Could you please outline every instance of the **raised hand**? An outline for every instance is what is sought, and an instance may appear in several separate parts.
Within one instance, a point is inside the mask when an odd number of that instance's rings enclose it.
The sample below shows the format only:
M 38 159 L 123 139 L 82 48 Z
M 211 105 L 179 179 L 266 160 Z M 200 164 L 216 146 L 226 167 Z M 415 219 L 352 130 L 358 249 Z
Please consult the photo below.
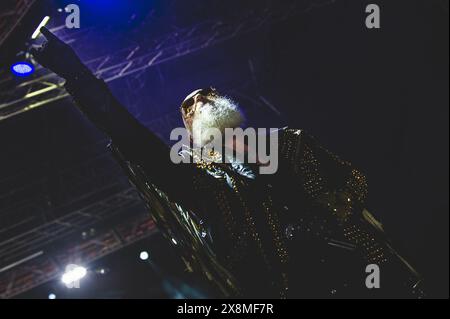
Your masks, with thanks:
M 78 57 L 73 49 L 44 27 L 43 26 L 40 30 L 47 40 L 41 47 L 31 49 L 31 53 L 42 66 L 49 69 L 65 79 L 69 79 L 75 77 L 81 70 L 85 70 L 86 68 Z

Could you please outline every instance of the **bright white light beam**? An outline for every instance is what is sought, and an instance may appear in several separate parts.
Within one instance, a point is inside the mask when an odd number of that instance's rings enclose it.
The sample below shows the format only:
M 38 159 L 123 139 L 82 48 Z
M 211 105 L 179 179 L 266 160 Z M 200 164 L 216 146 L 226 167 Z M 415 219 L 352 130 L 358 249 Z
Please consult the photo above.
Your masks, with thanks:
M 61 279 L 64 284 L 69 285 L 81 279 L 86 276 L 87 272 L 86 268 L 79 266 L 72 269 L 64 274 L 63 275 Z
M 41 22 L 33 33 L 31 37 L 33 40 L 37 38 L 40 33 L 40 29 L 47 24 L 50 19 L 50 17 L 49 16 L 45 16 Z
M 140 259 L 144 261 L 145 261 L 149 259 L 149 255 L 148 252 L 144 251 L 143 250 L 140 254 Z

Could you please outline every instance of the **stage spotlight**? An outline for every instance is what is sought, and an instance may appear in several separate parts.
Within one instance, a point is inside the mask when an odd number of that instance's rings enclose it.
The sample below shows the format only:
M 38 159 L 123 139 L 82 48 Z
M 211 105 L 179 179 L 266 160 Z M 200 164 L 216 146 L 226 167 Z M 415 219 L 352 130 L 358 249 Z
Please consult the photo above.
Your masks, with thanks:
M 71 267 L 67 267 L 66 269 L 68 269 L 66 273 L 64 273 L 61 279 L 64 284 L 69 285 L 75 283 L 87 275 L 87 269 L 83 267 L 79 266 L 71 265 Z
M 33 40 L 37 38 L 39 36 L 41 27 L 45 26 L 48 22 L 50 19 L 50 17 L 49 16 L 45 16 L 41 22 L 33 33 L 31 37 Z
M 54 293 L 50 293 L 48 296 L 48 299 L 52 299 L 50 300 L 56 299 L 56 295 Z
M 21 62 L 14 63 L 11 67 L 11 70 L 14 75 L 21 77 L 25 77 L 31 75 L 34 71 L 34 65 L 28 62 L 23 61 Z
M 144 251 L 143 250 L 140 254 L 140 259 L 144 261 L 145 261 L 149 259 L 149 255 L 148 252 Z

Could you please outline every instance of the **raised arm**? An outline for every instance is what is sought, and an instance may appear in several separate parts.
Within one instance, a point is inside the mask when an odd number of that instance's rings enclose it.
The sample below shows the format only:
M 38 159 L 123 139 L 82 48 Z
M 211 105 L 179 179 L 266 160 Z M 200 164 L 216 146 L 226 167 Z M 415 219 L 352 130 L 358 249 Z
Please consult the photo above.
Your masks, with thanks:
M 42 28 L 41 31 L 48 41 L 40 48 L 34 49 L 32 53 L 40 64 L 66 79 L 65 87 L 74 99 L 79 109 L 102 131 L 111 138 L 112 142 L 120 151 L 127 160 L 141 166 L 150 178 L 153 183 L 175 201 L 186 204 L 189 200 L 184 198 L 185 189 L 190 188 L 191 174 L 188 165 L 176 165 L 171 162 L 169 148 L 156 136 L 134 118 L 127 110 L 112 94 L 104 81 L 95 77 L 92 73 L 81 61 L 71 47 L 60 40 L 46 28 Z M 176 180 L 172 178 L 176 175 Z

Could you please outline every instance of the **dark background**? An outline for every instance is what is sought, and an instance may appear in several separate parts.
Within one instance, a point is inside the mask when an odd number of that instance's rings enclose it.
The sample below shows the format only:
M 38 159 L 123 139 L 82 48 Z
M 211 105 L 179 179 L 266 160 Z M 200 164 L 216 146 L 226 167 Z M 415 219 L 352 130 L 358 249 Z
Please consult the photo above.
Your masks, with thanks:
M 213 85 L 236 99 L 247 113 L 250 125 L 258 127 L 276 127 L 287 126 L 306 129 L 332 151 L 349 160 L 369 177 L 369 210 L 382 221 L 391 237 L 427 280 L 430 297 L 448 298 L 449 207 L 448 202 L 449 86 L 448 2 L 432 1 L 391 0 L 361 1 L 341 0 L 276 23 L 267 24 L 255 31 L 210 48 L 149 68 L 144 73 L 111 82 L 110 86 L 115 94 L 138 119 L 168 141 L 169 124 L 182 126 L 177 117 L 178 105 L 189 92 L 197 88 Z M 63 204 L 66 198 L 53 194 L 58 185 L 52 177 L 56 168 L 73 165 L 105 147 L 104 137 L 85 120 L 67 99 L 21 115 L 0 123 L 0 177 L 5 178 L 26 171 L 29 176 L 47 176 L 47 189 L 36 190 L 56 207 Z M 143 37 L 166 31 L 169 22 L 179 26 L 192 24 L 202 19 L 230 18 L 262 2 L 240 1 L 179 1 L 172 8 L 154 0 L 150 7 L 155 10 L 155 23 L 150 30 L 140 30 L 139 23 L 124 26 L 117 22 L 115 42 L 103 41 L 100 35 L 96 43 L 73 45 L 84 59 L 88 48 L 92 51 L 128 44 L 127 34 L 132 31 Z M 365 26 L 365 6 L 376 2 L 381 8 L 381 30 L 368 30 Z M 131 263 L 124 266 L 120 261 L 135 255 L 122 252 L 104 262 L 120 276 L 123 267 L 128 272 L 139 271 L 141 266 Z M 152 295 L 145 288 L 140 294 L 129 287 L 122 290 L 122 297 L 161 296 L 159 292 Z M 24 297 L 44 297 L 48 287 L 42 288 Z M 98 25 L 98 35 L 102 34 L 102 22 L 94 19 L 85 23 Z M 159 261 L 161 267 L 173 260 L 161 255 Z M 280 115 L 261 100 L 261 96 L 279 110 Z M 120 282 L 111 281 L 110 285 L 121 287 Z M 170 120 L 161 122 L 157 120 L 168 116 Z M 140 270 L 145 278 L 148 270 Z

